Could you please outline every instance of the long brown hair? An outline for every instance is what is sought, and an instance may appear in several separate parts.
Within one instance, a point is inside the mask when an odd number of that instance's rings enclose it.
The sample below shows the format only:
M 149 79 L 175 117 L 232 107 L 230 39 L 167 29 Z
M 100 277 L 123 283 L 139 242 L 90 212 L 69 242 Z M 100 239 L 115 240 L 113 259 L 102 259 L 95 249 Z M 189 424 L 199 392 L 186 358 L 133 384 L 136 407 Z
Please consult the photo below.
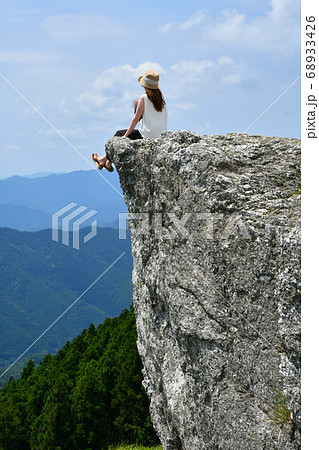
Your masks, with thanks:
M 153 104 L 156 111 L 160 112 L 163 110 L 165 103 L 165 101 L 161 92 L 160 89 L 151 89 L 144 87 L 144 88 L 149 99 Z

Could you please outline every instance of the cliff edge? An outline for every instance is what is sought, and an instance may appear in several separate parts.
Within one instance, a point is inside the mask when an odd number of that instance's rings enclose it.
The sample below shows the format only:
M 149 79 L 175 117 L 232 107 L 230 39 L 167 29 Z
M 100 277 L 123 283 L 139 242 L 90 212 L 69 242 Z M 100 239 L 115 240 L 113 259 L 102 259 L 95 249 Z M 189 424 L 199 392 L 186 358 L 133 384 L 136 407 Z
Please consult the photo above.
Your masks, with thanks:
M 300 449 L 300 140 L 233 133 L 225 135 L 201 136 L 189 131 L 164 132 L 159 139 L 131 141 L 125 138 L 111 138 L 105 146 L 118 171 L 125 200 L 132 219 L 128 222 L 132 239 L 134 299 L 138 336 L 138 347 L 144 366 L 144 385 L 151 400 L 152 421 L 165 450 Z

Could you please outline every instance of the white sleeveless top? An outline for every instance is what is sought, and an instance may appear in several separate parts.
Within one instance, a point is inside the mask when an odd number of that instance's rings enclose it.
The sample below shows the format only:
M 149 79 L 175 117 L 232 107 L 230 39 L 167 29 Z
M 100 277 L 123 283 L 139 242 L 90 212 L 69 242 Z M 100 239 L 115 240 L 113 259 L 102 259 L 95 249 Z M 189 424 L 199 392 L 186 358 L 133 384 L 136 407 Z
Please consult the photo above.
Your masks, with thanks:
M 143 94 L 145 107 L 143 115 L 141 121 L 141 125 L 139 131 L 143 138 L 157 138 L 160 136 L 161 132 L 167 130 L 167 117 L 168 117 L 166 104 L 161 112 L 156 111 L 153 104 L 149 99 L 146 94 Z

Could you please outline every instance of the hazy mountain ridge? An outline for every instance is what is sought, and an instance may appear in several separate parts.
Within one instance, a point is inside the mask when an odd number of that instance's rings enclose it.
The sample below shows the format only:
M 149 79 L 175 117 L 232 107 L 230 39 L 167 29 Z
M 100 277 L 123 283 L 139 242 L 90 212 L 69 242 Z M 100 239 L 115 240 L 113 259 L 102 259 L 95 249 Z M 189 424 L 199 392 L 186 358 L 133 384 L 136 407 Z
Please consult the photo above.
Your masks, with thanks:
M 116 227 L 118 222 L 118 213 L 128 211 L 121 195 L 121 190 L 116 172 L 110 174 L 91 170 L 89 171 L 77 171 L 66 173 L 45 175 L 31 178 L 18 176 L 14 176 L 0 181 L 0 226 L 13 228 L 22 231 L 34 231 L 51 227 L 51 215 L 71 202 L 99 211 L 96 216 L 99 226 L 109 226 Z M 115 189 L 113 189 L 107 181 L 111 183 Z
M 0 206 L 0 227 L 7 227 L 15 229 L 19 229 L 21 231 L 37 231 L 41 229 L 50 228 L 52 219 L 50 214 L 45 212 L 38 209 L 29 208 L 21 205 L 4 204 Z

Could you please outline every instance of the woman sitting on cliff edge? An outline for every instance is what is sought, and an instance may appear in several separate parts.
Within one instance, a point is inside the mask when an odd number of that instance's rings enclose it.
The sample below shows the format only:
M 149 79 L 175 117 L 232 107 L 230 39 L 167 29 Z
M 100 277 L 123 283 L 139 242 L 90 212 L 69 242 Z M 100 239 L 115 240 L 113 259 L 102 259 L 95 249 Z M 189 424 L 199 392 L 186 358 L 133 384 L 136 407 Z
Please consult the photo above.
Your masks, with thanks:
M 161 132 L 167 130 L 167 109 L 165 100 L 159 88 L 159 76 L 158 72 L 149 70 L 145 72 L 144 76 L 140 76 L 138 80 L 145 90 L 145 94 L 143 94 L 135 105 L 135 113 L 128 130 L 118 130 L 114 136 L 127 137 L 133 140 L 145 138 L 156 138 L 160 136 Z M 100 158 L 95 152 L 92 157 L 99 169 L 105 168 L 111 172 L 114 170 L 108 153 Z M 141 120 L 141 125 L 139 130 L 135 129 L 136 125 Z

